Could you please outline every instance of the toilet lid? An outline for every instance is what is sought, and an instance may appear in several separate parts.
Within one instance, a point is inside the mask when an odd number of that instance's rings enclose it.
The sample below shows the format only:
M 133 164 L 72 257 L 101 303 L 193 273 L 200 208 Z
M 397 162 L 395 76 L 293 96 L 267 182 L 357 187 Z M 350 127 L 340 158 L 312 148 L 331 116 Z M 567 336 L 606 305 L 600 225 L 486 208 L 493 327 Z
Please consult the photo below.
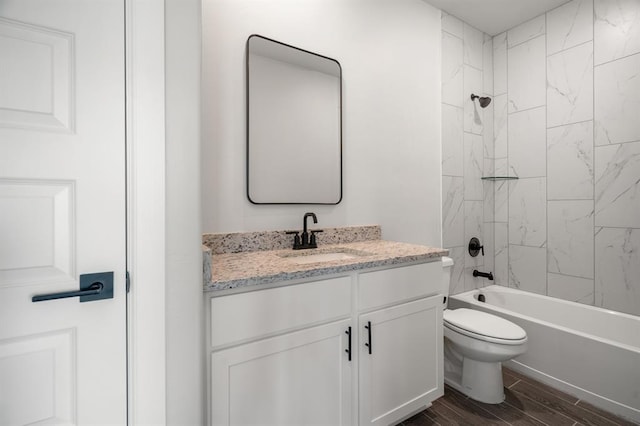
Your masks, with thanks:
M 444 325 L 449 327 L 469 336 L 490 341 L 503 340 L 507 343 L 515 343 L 519 341 L 526 340 L 527 335 L 524 329 L 517 325 L 507 320 L 497 316 L 480 311 L 464 308 L 450 310 L 445 310 L 443 314 Z

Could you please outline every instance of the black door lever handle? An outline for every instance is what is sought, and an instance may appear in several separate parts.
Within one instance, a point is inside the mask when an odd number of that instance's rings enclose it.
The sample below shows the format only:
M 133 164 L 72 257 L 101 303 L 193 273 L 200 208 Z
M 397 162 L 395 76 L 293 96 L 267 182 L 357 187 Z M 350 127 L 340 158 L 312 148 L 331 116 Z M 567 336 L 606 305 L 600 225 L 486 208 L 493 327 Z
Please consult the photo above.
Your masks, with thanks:
M 80 275 L 80 290 L 62 292 L 36 295 L 32 297 L 32 302 L 37 302 L 76 297 L 80 297 L 80 302 L 85 302 L 97 300 L 113 298 L 113 272 L 105 272 L 101 273 L 85 274 Z
M 36 302 L 66 298 L 87 296 L 100 294 L 103 289 L 103 283 L 94 283 L 88 288 L 84 290 L 73 291 L 54 293 L 32 296 L 32 302 Z

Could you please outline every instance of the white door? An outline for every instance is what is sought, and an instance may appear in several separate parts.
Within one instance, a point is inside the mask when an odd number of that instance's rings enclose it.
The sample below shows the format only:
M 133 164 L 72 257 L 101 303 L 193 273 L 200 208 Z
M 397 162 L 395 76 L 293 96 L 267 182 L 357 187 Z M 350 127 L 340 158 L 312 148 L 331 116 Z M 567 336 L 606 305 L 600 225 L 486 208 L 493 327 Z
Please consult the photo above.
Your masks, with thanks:
M 278 426 L 328 425 L 337 426 L 351 424 L 352 364 L 348 351 L 351 320 L 343 320 L 211 353 L 211 378 L 210 425 L 247 425 Z
M 126 424 L 125 209 L 125 173 L 124 0 L 0 0 L 0 425 L 42 424 Z M 84 302 L 75 297 L 33 303 L 32 296 L 78 290 L 81 274 L 113 272 L 113 298 Z M 92 280 L 108 285 L 108 276 Z
M 360 316 L 360 375 L 360 425 L 384 425 L 393 424 L 423 407 L 429 406 L 432 401 L 443 394 L 442 361 L 443 349 L 441 296 L 436 296 L 384 309 Z

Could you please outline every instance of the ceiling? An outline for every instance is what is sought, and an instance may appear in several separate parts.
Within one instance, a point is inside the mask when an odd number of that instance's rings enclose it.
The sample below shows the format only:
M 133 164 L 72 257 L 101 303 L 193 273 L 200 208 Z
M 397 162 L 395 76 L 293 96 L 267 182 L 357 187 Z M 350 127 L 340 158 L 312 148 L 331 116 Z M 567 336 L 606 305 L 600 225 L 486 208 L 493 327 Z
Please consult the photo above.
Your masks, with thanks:
M 476 28 L 492 36 L 514 27 L 543 13 L 568 2 L 568 0 L 423 0 L 434 6 L 458 18 Z

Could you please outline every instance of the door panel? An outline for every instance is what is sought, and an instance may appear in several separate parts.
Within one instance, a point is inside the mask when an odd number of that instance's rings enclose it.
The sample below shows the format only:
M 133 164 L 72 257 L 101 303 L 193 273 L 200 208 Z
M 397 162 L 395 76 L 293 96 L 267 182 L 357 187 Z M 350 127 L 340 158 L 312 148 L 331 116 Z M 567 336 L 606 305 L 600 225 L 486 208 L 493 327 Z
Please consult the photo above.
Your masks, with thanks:
M 345 332 L 351 324 L 350 320 L 343 320 L 215 352 L 211 356 L 211 425 L 272 425 L 276 426 L 291 425 L 347 425 L 351 423 L 351 398 L 352 364 L 345 351 L 348 346 L 348 337 Z
M 360 316 L 360 425 L 383 425 L 392 424 L 423 407 L 442 394 L 442 326 L 441 296 L 435 296 L 368 313 Z M 371 341 L 367 340 L 369 323 L 371 328 Z M 368 347 L 364 343 L 369 343 L 371 347 L 371 355 Z
M 5 340 L 0 344 L 0 384 L 10 392 L 3 393 L 0 399 L 0 409 L 2 424 L 15 425 L 29 424 L 46 421 L 58 424 L 72 424 L 76 388 L 75 386 L 72 356 L 75 352 L 75 334 L 73 330 L 62 330 L 55 332 L 29 336 L 25 338 Z M 36 401 L 29 410 L 16 410 L 16 407 L 24 406 L 25 401 Z
M 47 281 L 66 281 L 70 284 L 74 283 L 75 267 L 72 260 L 76 258 L 74 237 L 72 231 L 73 219 L 71 215 L 75 201 L 75 190 L 73 182 L 59 182 L 40 180 L 17 180 L 1 179 L 0 184 L 0 222 L 2 226 L 4 243 L 0 243 L 0 286 L 10 286 Z
M 0 211 L 0 425 L 35 423 L 86 424 L 126 424 L 125 219 L 125 167 L 124 2 L 119 0 L 2 0 L 0 6 Z M 32 295 L 78 290 L 80 274 L 114 271 L 114 298 L 84 303 L 75 298 L 32 303 Z
M 53 30 L 41 25 L 32 25 L 9 19 L 0 18 L 0 49 L 3 53 L 3 57 L 12 59 L 3 63 L 2 77 L 0 84 L 0 122 L 3 126 L 52 131 L 73 131 L 74 90 L 73 65 L 76 59 L 73 55 L 74 33 Z

